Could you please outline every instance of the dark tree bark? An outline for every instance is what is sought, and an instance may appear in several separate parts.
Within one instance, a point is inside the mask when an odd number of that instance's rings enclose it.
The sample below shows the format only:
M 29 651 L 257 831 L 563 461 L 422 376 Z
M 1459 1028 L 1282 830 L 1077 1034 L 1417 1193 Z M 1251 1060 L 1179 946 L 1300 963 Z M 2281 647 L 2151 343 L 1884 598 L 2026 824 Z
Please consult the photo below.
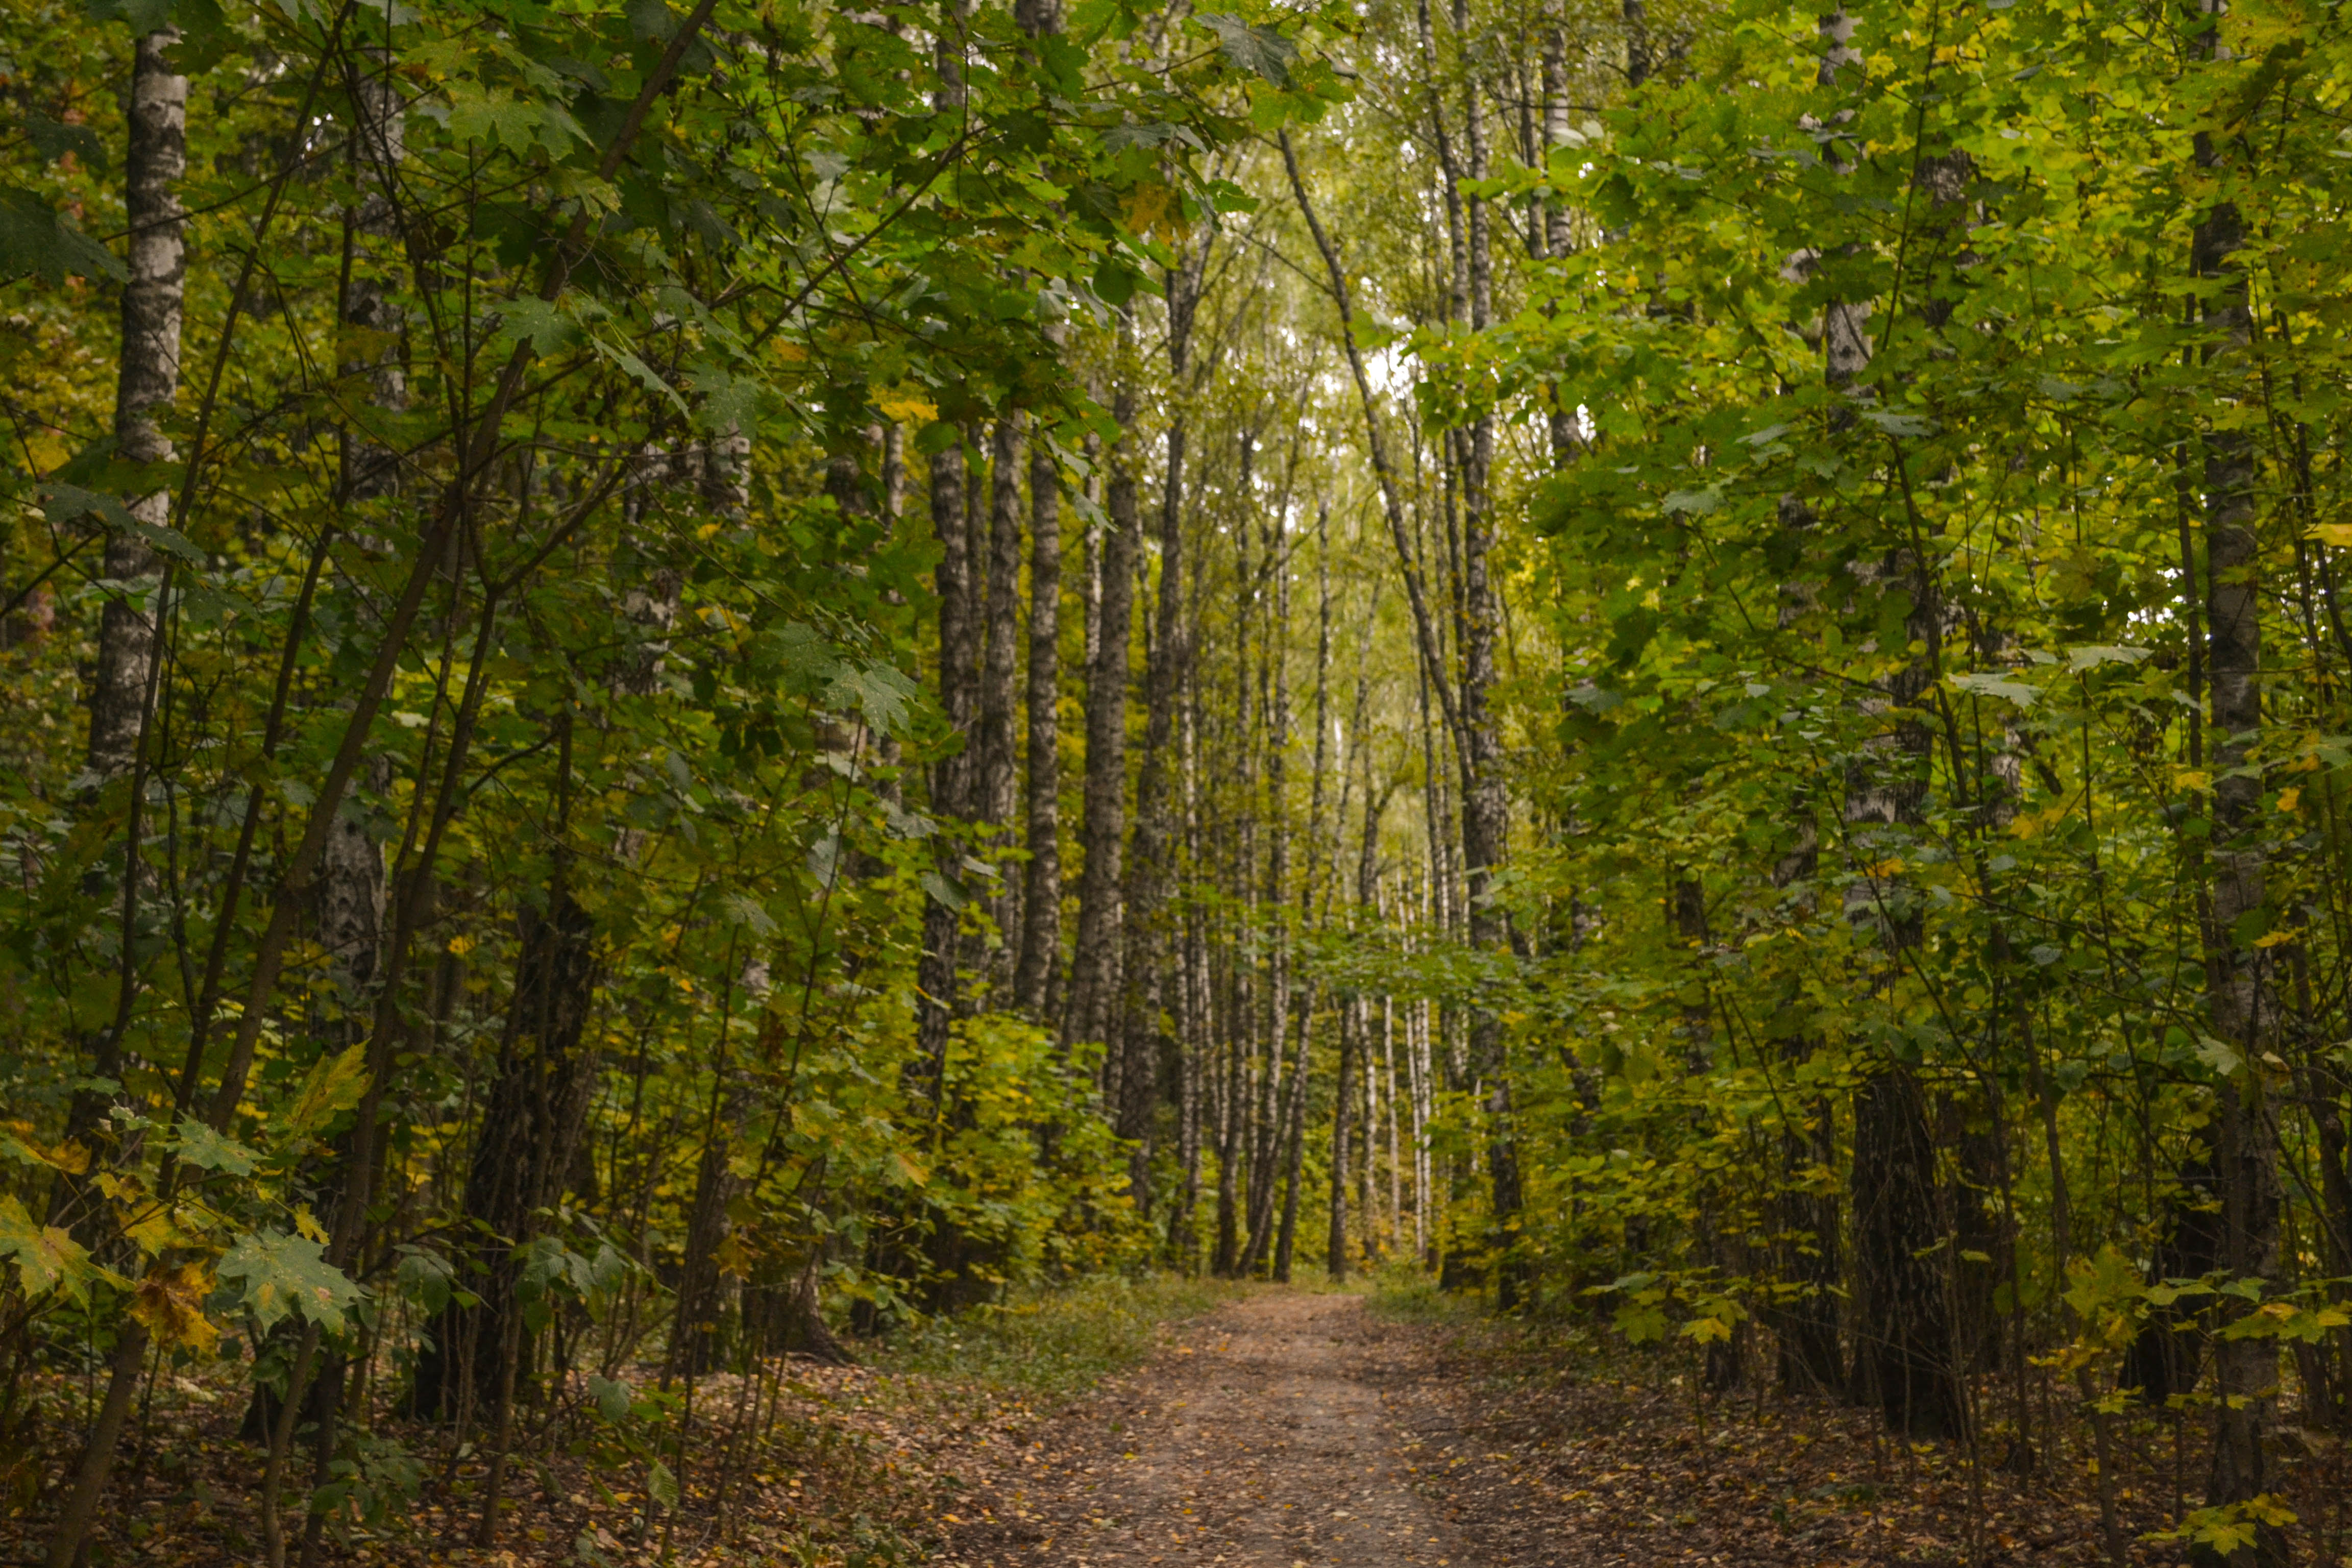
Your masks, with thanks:
M 966 820 L 971 813 L 975 757 L 971 749 L 978 706 L 979 622 L 967 509 L 967 457 L 960 443 L 934 455 L 929 462 L 929 510 L 942 557 L 934 571 L 940 647 L 940 694 L 942 710 L 958 742 L 930 768 L 929 794 L 933 809 L 943 820 Z M 919 1008 L 917 1071 L 929 1077 L 924 1092 L 935 1096 L 946 1058 L 948 1031 L 958 1006 L 958 970 L 961 954 L 961 911 L 956 903 L 934 898 L 926 906 L 923 952 L 918 973 Z M 952 888 L 957 880 L 943 864 L 942 876 Z
M 1489 891 L 1507 859 L 1508 810 L 1499 726 L 1492 707 L 1499 610 L 1489 572 L 1495 532 L 1489 488 L 1495 441 L 1495 415 L 1482 410 L 1469 428 L 1463 478 L 1460 678 L 1463 861 L 1472 947 L 1496 954 L 1509 952 L 1508 916 Z M 1505 1311 L 1516 1306 L 1525 1288 L 1526 1267 L 1514 1256 L 1521 1200 L 1509 1067 L 1500 1017 L 1483 1005 L 1471 1013 L 1471 1058 L 1485 1092 L 1497 1302 Z M 1466 204 L 1470 325 L 1483 331 L 1492 319 L 1492 268 L 1488 205 L 1475 196 Z M 1465 121 L 1470 179 L 1485 179 L 1489 156 L 1480 94 L 1474 77 L 1465 88 Z M 1467 32 L 1466 4 L 1454 0 L 1456 36 Z
M 1294 1027 L 1298 1044 L 1286 1099 L 1286 1114 L 1282 1131 L 1283 1201 L 1273 1251 L 1271 1276 L 1278 1283 L 1290 1284 L 1302 1185 L 1305 1122 L 1310 1089 L 1309 1057 L 1318 990 L 1312 984 L 1300 998 Z
M 1070 1015 L 1064 1037 L 1068 1040 L 1108 1044 L 1119 994 L 1126 794 L 1126 729 L 1135 564 L 1139 545 L 1139 524 L 1132 435 L 1136 411 L 1133 393 L 1122 374 L 1112 408 L 1123 437 L 1111 452 L 1097 605 L 1100 632 L 1088 672 L 1080 905 L 1071 981 Z
M 1042 1021 L 1053 1017 L 1061 966 L 1062 879 L 1059 838 L 1060 770 L 1058 713 L 1060 679 L 1059 612 L 1061 551 L 1059 471 L 1046 441 L 1032 440 L 1029 468 L 1032 541 L 1027 682 L 1025 864 L 1019 952 L 1013 980 L 1013 1005 L 1024 1016 Z
M 1965 1410 L 1952 1361 L 1943 1252 L 1948 1227 L 1938 1208 L 1935 1150 L 1918 1080 L 1906 1070 L 1877 1072 L 1856 1090 L 1854 1145 L 1855 1268 L 1860 1294 L 1858 1357 L 1868 1357 L 1888 1428 L 1914 1438 L 1951 1438 L 1966 1432 Z
M 464 1213 L 482 1235 L 473 1248 L 487 1270 L 468 1282 L 480 1302 L 470 1308 L 453 1302 L 432 1321 L 416 1373 L 414 1405 L 421 1413 L 453 1417 L 462 1399 L 473 1404 L 510 1387 L 527 1373 L 528 1347 L 518 1331 L 516 1292 L 521 1250 L 539 1234 L 539 1212 L 560 1199 L 572 1173 L 596 1078 L 596 1054 L 583 1043 L 600 972 L 593 921 L 574 900 L 561 858 L 543 910 L 526 905 L 520 918 L 517 982 L 468 1171 Z
M 1148 1176 L 1166 1038 L 1164 979 L 1169 972 L 1172 945 L 1168 916 L 1176 884 L 1174 816 L 1176 717 L 1184 695 L 1191 657 L 1191 626 L 1186 616 L 1185 561 L 1182 528 L 1187 427 L 1181 401 L 1188 389 L 1190 332 L 1213 229 L 1204 226 L 1201 242 L 1167 275 L 1168 346 L 1172 396 L 1179 401 L 1167 432 L 1161 502 L 1157 532 L 1160 568 L 1155 619 L 1146 668 L 1144 745 L 1136 784 L 1135 827 L 1128 856 L 1118 1036 L 1120 1095 L 1116 1121 L 1118 1135 L 1136 1143 L 1130 1164 L 1131 1187 L 1145 1215 L 1151 1212 Z
M 1271 826 L 1260 908 L 1269 946 L 1264 966 L 1263 1039 L 1265 1055 L 1255 1103 L 1256 1134 L 1251 1150 L 1248 1198 L 1248 1239 L 1239 1271 L 1253 1275 L 1265 1258 L 1273 1238 L 1279 1179 L 1286 1159 L 1286 1139 L 1294 1098 L 1304 1072 L 1287 1068 L 1288 1044 L 1293 1033 L 1286 908 L 1290 896 L 1290 835 L 1280 827 L 1288 812 L 1287 765 L 1291 724 L 1287 660 L 1290 622 L 1289 564 L 1273 520 L 1262 524 L 1260 543 L 1273 587 L 1260 658 L 1265 764 L 1265 814 Z
M 1213 1070 L 1207 917 L 1198 899 L 1190 899 L 1179 915 L 1180 947 L 1177 969 L 1180 989 L 1177 1007 L 1179 1165 L 1181 1184 L 1170 1226 L 1170 1251 L 1187 1274 L 1198 1267 L 1196 1219 L 1200 1194 L 1204 1106 Z M 1188 693 L 1182 729 L 1183 834 L 1186 860 L 1198 870 L 1203 866 L 1199 780 L 1197 691 Z M 1196 572 L 1192 617 L 1197 625 L 1199 575 Z
M 2241 427 L 2213 427 L 2206 431 L 2204 475 L 2207 655 L 2214 788 L 2206 973 L 2207 1005 L 2214 1033 L 2239 1058 L 2217 1086 L 2212 1133 L 2219 1199 L 2220 1268 L 2233 1280 L 2270 1283 L 2279 1272 L 2280 1187 L 2276 1104 L 2261 1062 L 2274 1052 L 2278 1012 L 2269 955 L 2251 931 L 2264 905 L 2266 871 L 2262 779 L 2246 767 L 2262 731 L 2262 641 L 2255 453 L 2252 435 Z M 2242 1505 L 2268 1490 L 2264 1437 L 2274 1401 L 2275 1346 L 2266 1338 L 2219 1335 L 2214 1340 L 2213 1442 L 2206 1500 L 2210 1509 Z M 2192 269 L 2218 286 L 2203 303 L 2207 369 L 2220 377 L 2246 375 L 2252 331 L 2247 279 L 2237 254 L 2245 241 L 2243 220 L 2226 199 L 2210 208 L 2192 237 Z M 2253 1543 L 2226 1556 L 2234 1568 L 2284 1562 L 2285 1545 L 2276 1527 L 2263 1526 Z M 2200 130 L 2195 146 L 2200 165 L 2224 175 L 2233 156 Z M 2210 0 L 2202 6 L 2211 24 L 2200 41 L 2206 58 L 2216 56 L 2221 5 Z M 2228 1321 L 2254 1309 L 2229 1297 L 2221 1314 Z
M 1021 667 L 1020 619 L 1023 531 L 1022 479 L 1022 419 L 1009 413 L 994 422 L 991 443 L 991 479 L 982 639 L 978 693 L 972 810 L 975 821 L 1000 831 L 1011 828 L 1019 802 L 1018 674 Z M 1010 983 L 1020 931 L 1020 879 L 1008 874 L 1000 880 L 992 911 L 1004 943 L 985 967 L 996 981 Z

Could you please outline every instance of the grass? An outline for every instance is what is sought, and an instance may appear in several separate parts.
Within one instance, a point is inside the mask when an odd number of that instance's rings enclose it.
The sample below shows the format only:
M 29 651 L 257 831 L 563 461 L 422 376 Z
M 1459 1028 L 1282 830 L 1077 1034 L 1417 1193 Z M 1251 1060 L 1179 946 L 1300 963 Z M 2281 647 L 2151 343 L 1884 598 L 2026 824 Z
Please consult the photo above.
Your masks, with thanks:
M 1135 1279 L 1109 1277 L 1058 1287 L 1020 1289 L 1004 1304 L 974 1308 L 956 1317 L 935 1319 L 898 1333 L 871 1358 L 880 1370 L 979 1384 L 1050 1405 L 1070 1399 L 1101 1378 L 1147 1359 L 1158 1348 L 1161 1325 L 1200 1316 L 1239 1296 L 1244 1288 L 1212 1279 L 1155 1275 Z
M 1483 1293 L 1472 1291 L 1447 1292 L 1440 1288 L 1435 1279 L 1411 1262 L 1395 1262 L 1384 1266 L 1370 1279 L 1366 1307 L 1371 1311 L 1392 1320 L 1424 1324 L 1453 1324 L 1479 1317 L 1484 1306 Z

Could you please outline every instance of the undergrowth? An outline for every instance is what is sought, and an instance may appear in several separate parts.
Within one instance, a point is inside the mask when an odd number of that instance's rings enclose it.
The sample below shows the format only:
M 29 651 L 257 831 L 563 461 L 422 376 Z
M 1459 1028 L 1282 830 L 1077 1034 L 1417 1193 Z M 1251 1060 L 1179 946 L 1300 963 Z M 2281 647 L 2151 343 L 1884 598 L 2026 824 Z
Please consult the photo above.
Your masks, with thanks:
M 1433 1278 L 1412 1264 L 1400 1262 L 1385 1264 L 1371 1277 L 1365 1304 L 1370 1311 L 1395 1321 L 1425 1324 L 1457 1324 L 1478 1319 L 1485 1308 L 1481 1292 L 1447 1291 Z
M 1161 1325 L 1202 1315 L 1242 1294 L 1245 1287 L 1213 1279 L 1162 1274 L 1134 1279 L 1113 1276 L 1077 1284 L 1031 1288 L 1016 1291 L 1005 1302 L 972 1308 L 956 1316 L 931 1319 L 902 1331 L 872 1354 L 877 1370 L 1020 1394 L 1046 1405 L 1067 1401 L 1099 1379 L 1147 1359 L 1157 1347 Z

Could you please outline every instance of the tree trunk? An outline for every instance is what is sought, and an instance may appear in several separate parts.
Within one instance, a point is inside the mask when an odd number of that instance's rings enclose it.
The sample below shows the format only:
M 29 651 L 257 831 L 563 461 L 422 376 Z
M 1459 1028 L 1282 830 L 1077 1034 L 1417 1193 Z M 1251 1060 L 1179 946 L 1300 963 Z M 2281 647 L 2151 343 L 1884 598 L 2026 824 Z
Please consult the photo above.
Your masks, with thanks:
M 1026 703 L 1027 717 L 1025 843 L 1029 857 L 1024 871 L 1019 948 L 1013 980 L 1013 1006 L 1025 1016 L 1042 1022 L 1053 1016 L 1061 967 L 1062 882 L 1059 849 L 1060 773 L 1058 713 L 1060 673 L 1059 610 L 1061 550 L 1059 472 L 1047 442 L 1041 437 L 1032 439 L 1029 467 L 1032 541 Z
M 1943 1251 L 1948 1230 L 1938 1209 L 1935 1144 L 1929 1134 L 1925 1100 L 1916 1076 L 1902 1069 L 1877 1072 L 1856 1089 L 1854 1102 L 1854 1228 L 1863 1341 L 1857 1356 L 1868 1356 L 1888 1428 L 1913 1438 L 1953 1438 L 1965 1433 L 1965 1410 L 1952 1360 Z
M 1179 1155 L 1181 1185 L 1170 1231 L 1171 1251 L 1186 1274 L 1198 1266 L 1196 1219 L 1200 1191 L 1204 1087 L 1212 1071 L 1210 983 L 1206 917 L 1198 899 L 1191 899 L 1179 913 L 1180 952 L 1176 1034 L 1179 1060 Z M 1181 736 L 1184 839 L 1185 858 L 1198 876 L 1203 860 L 1201 838 L 1197 693 L 1188 691 Z M 1192 618 L 1198 617 L 1197 574 Z
M 1096 653 L 1088 670 L 1080 902 L 1066 1040 L 1108 1045 L 1120 988 L 1126 788 L 1126 732 L 1135 567 L 1140 542 L 1133 432 L 1137 404 L 1123 366 L 1113 404 L 1113 416 L 1123 435 L 1110 455 L 1097 606 L 1098 626 Z
M 1327 1273 L 1334 1281 L 1344 1280 L 1348 1272 L 1348 1184 L 1350 1178 L 1349 1157 L 1350 1121 L 1355 1109 L 1351 1101 L 1359 1041 L 1355 1004 L 1351 998 L 1341 1005 L 1339 1015 L 1339 1049 L 1333 1110 L 1330 1156 L 1330 1185 L 1326 1254 Z
M 527 1362 L 530 1344 L 511 1331 L 522 1251 L 539 1233 L 539 1214 L 560 1200 L 572 1173 L 598 1072 L 598 1053 L 585 1042 L 601 968 L 593 921 L 571 892 L 570 852 L 563 844 L 572 768 L 571 715 L 561 716 L 556 864 L 548 884 L 545 910 L 526 904 L 520 911 L 516 983 L 494 1074 L 471 1158 L 465 1195 L 465 1215 L 487 1237 L 475 1249 L 486 1270 L 471 1279 L 479 1305 L 449 1304 L 433 1321 L 416 1373 L 414 1405 L 422 1414 L 453 1416 L 466 1394 L 510 1387 L 529 1368 L 506 1363 L 509 1344 Z
M 175 454 L 156 416 L 173 402 L 179 381 L 185 278 L 184 216 L 177 189 L 185 174 L 188 79 L 171 69 L 165 56 L 180 38 L 176 28 L 146 34 L 136 42 L 130 94 L 125 159 L 127 275 L 120 305 L 122 334 L 114 417 L 117 451 L 124 459 L 143 463 L 168 463 Z M 87 752 L 89 770 L 104 781 L 130 771 L 143 721 L 156 629 L 148 598 L 155 590 L 159 562 L 152 546 L 140 534 L 121 531 L 108 537 L 102 574 L 126 590 L 109 598 L 101 616 Z M 137 499 L 128 509 L 142 524 L 155 528 L 169 522 L 172 496 L 168 489 Z
M 2206 431 L 2204 484 L 2210 722 L 2214 780 L 2206 999 L 2214 1034 L 2236 1054 L 2237 1065 L 2220 1082 L 2212 1125 L 2220 1200 L 2220 1268 L 2231 1279 L 2266 1288 L 2279 1271 L 2278 1115 L 2264 1059 L 2275 1056 L 2276 1008 L 2268 950 L 2254 945 L 2266 892 L 2263 781 L 2248 764 L 2263 725 L 2260 688 L 2262 646 L 2255 455 L 2251 435 L 2240 427 Z M 2264 1435 L 2274 1402 L 2277 1349 L 2269 1338 L 2219 1335 L 2213 1341 L 2216 1383 L 2208 1508 L 2242 1506 L 2268 1490 Z M 2211 206 L 2193 235 L 2192 266 L 2199 277 L 2220 284 L 2204 304 L 2207 368 L 2223 376 L 2244 375 L 2252 333 L 2247 281 L 2236 254 L 2244 242 L 2243 223 L 2233 203 Z M 2236 1568 L 2286 1560 L 2279 1530 L 2264 1525 L 2253 1542 L 2225 1557 Z M 2227 161 L 2208 132 L 2199 132 L 2195 149 L 2200 166 L 2219 171 Z M 2218 52 L 2220 4 L 2204 6 L 2214 25 L 2201 41 L 2209 58 Z M 2224 1297 L 2221 1316 L 2228 1321 L 2255 1309 L 2237 1297 Z
M 942 819 L 958 820 L 970 816 L 975 761 L 971 748 L 977 718 L 980 623 L 973 578 L 967 503 L 967 457 L 960 442 L 932 456 L 929 465 L 929 510 L 942 557 L 934 571 L 940 651 L 939 686 L 942 710 L 959 743 L 932 765 L 929 794 L 933 809 Z M 924 1092 L 935 1097 L 945 1062 L 949 1027 L 957 1011 L 961 920 L 958 902 L 935 897 L 927 901 L 922 956 L 919 967 L 919 1055 L 913 1068 L 929 1079 Z M 941 875 L 951 889 L 957 885 L 950 868 L 961 858 L 950 847 L 943 847 Z
M 1494 453 L 1495 416 L 1483 410 L 1470 426 L 1463 479 L 1461 678 L 1463 804 L 1461 827 L 1471 945 L 1477 952 L 1500 954 L 1510 951 L 1507 915 L 1489 892 L 1507 857 L 1508 810 L 1498 722 L 1491 708 L 1499 611 L 1489 573 L 1495 529 L 1488 489 Z M 1517 1150 L 1512 1128 L 1512 1092 L 1502 1021 L 1491 1007 L 1478 1005 L 1471 1015 L 1471 1063 L 1486 1095 L 1492 1232 L 1498 1307 L 1514 1309 L 1525 1287 L 1526 1268 L 1515 1256 L 1521 1203 Z M 1484 331 L 1491 317 L 1491 252 L 1487 203 L 1473 196 L 1466 206 L 1471 327 Z M 1473 180 L 1486 178 L 1488 153 L 1479 92 L 1475 79 L 1465 84 L 1465 135 Z M 1466 6 L 1455 0 L 1455 31 L 1467 32 Z
M 185 276 L 184 215 L 177 188 L 185 173 L 188 79 L 172 69 L 165 54 L 179 39 L 178 30 L 165 27 L 136 40 L 129 97 L 124 165 L 128 239 L 114 425 L 118 456 L 138 462 L 167 462 L 174 454 L 155 416 L 176 393 L 180 368 Z M 141 535 L 118 531 L 107 540 L 102 569 L 105 578 L 127 586 L 108 600 L 101 613 L 86 756 L 88 770 L 101 782 L 131 771 L 144 725 L 158 631 L 149 597 L 160 585 L 154 552 Z M 148 1335 L 137 1322 L 121 1324 L 107 1392 L 49 1542 L 50 1568 L 71 1568 L 95 1520 L 143 1362 Z M 79 1141 L 95 1130 L 107 1102 L 101 1092 L 82 1089 L 68 1107 L 66 1140 Z M 90 1071 L 99 1078 L 120 1079 L 122 1044 L 115 1027 L 107 1026 L 91 1038 Z M 163 489 L 131 502 L 131 515 L 152 527 L 169 521 L 171 492 Z M 134 804 L 126 867 L 136 867 L 139 815 Z M 68 1194 L 61 1184 L 52 1207 L 62 1207 Z M 135 934 L 126 928 L 120 936 L 127 948 Z
M 1182 401 L 1188 389 L 1190 330 L 1214 228 L 1203 226 L 1202 243 L 1187 249 L 1166 279 L 1171 395 L 1176 405 L 1168 428 L 1158 541 L 1160 573 L 1157 610 L 1147 665 L 1145 742 L 1136 784 L 1136 822 L 1129 857 L 1118 1047 L 1122 1056 L 1117 1131 L 1136 1144 L 1130 1163 L 1131 1184 L 1142 1213 L 1150 1215 L 1149 1164 L 1164 1046 L 1162 980 L 1169 968 L 1171 942 L 1167 916 L 1177 881 L 1174 856 L 1175 720 L 1189 675 L 1191 638 L 1185 614 L 1185 577 L 1182 526 L 1187 429 Z
M 1299 1044 L 1286 1097 L 1286 1115 L 1282 1135 L 1283 1161 L 1283 1201 L 1277 1236 L 1274 1247 L 1272 1276 L 1276 1283 L 1290 1284 L 1302 1180 L 1305 1123 L 1309 1086 L 1309 1058 L 1316 998 L 1312 987 L 1302 1001 L 1295 1026 Z
M 125 149 L 127 273 L 120 307 L 121 334 L 113 426 L 119 457 L 141 463 L 168 463 L 175 453 L 157 419 L 175 396 L 179 377 L 185 278 L 184 217 L 178 189 L 185 172 L 187 79 L 170 70 L 165 53 L 180 39 L 176 28 L 142 36 L 135 44 Z M 108 595 L 100 614 L 85 757 L 86 770 L 102 789 L 133 773 L 155 670 L 160 562 L 145 536 L 124 530 L 108 534 L 101 575 L 121 588 Z M 134 946 L 142 802 L 126 802 L 125 886 L 119 889 L 129 927 L 120 933 L 124 949 Z M 110 1098 L 103 1091 L 78 1089 L 69 1106 L 64 1139 L 86 1143 L 99 1125 Z M 119 1080 L 123 1067 L 118 1024 L 110 1022 L 89 1033 L 91 1076 Z M 131 500 L 127 510 L 142 525 L 160 528 L 170 521 L 172 493 L 167 488 Z M 61 1215 L 72 1189 L 60 1180 L 50 1206 Z
M 972 814 L 975 820 L 1001 832 L 1012 826 L 1019 797 L 1018 692 L 1022 548 L 1022 423 L 1019 414 L 1008 414 L 996 420 L 992 434 L 988 547 L 976 731 Z M 1009 874 L 999 879 L 993 912 L 1002 941 L 984 968 L 1000 992 L 1010 982 L 1021 931 L 1019 879 Z
M 1261 682 L 1266 689 L 1259 705 L 1265 719 L 1266 793 L 1264 812 L 1271 829 L 1261 905 L 1267 945 L 1263 1032 L 1266 1060 L 1257 1096 L 1257 1132 L 1250 1164 L 1248 1241 L 1241 1269 L 1254 1274 L 1270 1244 L 1290 1102 L 1284 1078 L 1290 1019 L 1288 901 L 1290 835 L 1284 826 L 1287 811 L 1287 753 L 1291 741 L 1287 657 L 1290 622 L 1289 568 L 1272 520 L 1261 526 L 1261 544 L 1274 585 L 1270 620 L 1262 647 Z

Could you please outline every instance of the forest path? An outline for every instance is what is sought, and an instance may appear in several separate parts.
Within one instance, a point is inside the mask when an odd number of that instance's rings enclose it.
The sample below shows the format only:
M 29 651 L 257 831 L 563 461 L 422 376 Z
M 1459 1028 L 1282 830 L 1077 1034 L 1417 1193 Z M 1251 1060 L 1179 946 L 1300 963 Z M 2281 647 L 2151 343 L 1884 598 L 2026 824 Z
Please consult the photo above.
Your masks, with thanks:
M 1389 1411 L 1380 1384 L 1434 1368 L 1399 1367 L 1392 1344 L 1375 1333 L 1360 1297 L 1264 1291 L 1202 1319 L 1150 1363 L 1113 1383 L 1053 1424 L 1046 1446 L 1025 1453 L 991 1501 L 950 1540 L 944 1561 L 975 1565 L 1048 1563 L 1071 1565 L 1229 1564 L 1252 1568 L 1414 1568 L 1473 1564 L 1459 1537 L 1414 1488 L 1413 1440 Z

